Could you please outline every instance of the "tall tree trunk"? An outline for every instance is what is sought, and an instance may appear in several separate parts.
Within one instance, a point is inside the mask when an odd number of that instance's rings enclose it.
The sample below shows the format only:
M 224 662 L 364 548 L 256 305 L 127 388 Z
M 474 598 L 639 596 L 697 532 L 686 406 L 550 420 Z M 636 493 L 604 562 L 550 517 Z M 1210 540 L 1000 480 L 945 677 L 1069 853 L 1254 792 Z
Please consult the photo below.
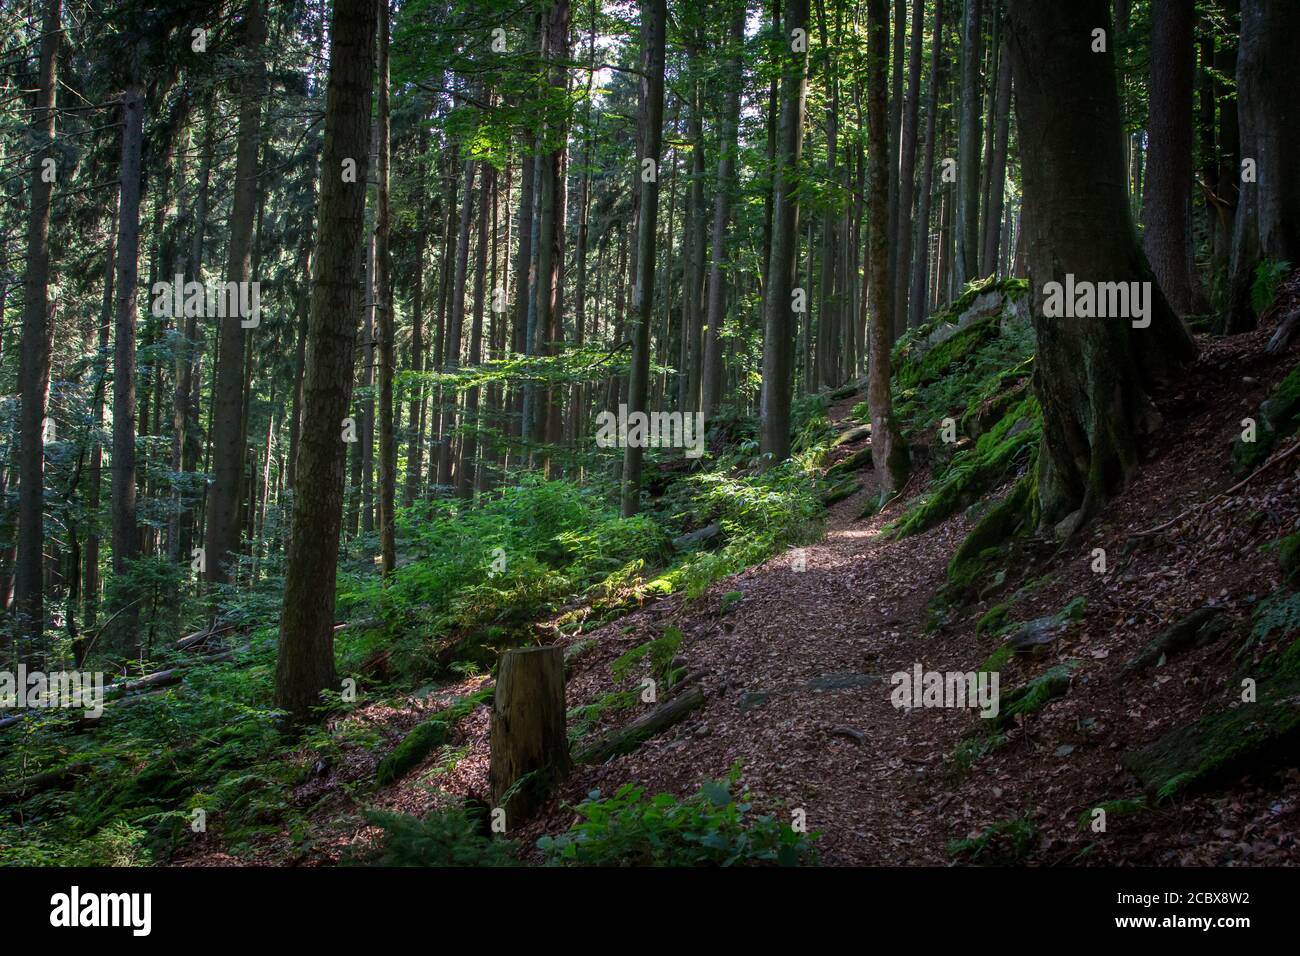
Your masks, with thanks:
M 979 239 L 978 225 L 979 207 L 979 156 L 981 112 L 980 82 L 981 0 L 965 0 L 961 50 L 962 70 L 960 124 L 958 143 L 957 196 L 955 208 L 954 273 L 958 289 L 977 275 L 978 267 Z
M 21 631 L 30 642 L 24 656 L 39 648 L 44 626 L 42 575 L 44 536 L 44 424 L 48 395 L 53 327 L 48 293 L 50 204 L 57 169 L 54 150 L 57 52 L 61 33 L 61 0 L 46 0 L 40 47 L 39 84 L 32 119 L 32 137 L 36 147 L 32 155 L 31 202 L 28 229 L 20 372 L 21 416 L 20 422 L 18 535 L 15 599 Z
M 932 44 L 930 81 L 927 95 L 925 145 L 922 167 L 922 177 L 915 221 L 915 251 L 912 265 L 908 315 L 908 326 L 914 327 L 922 323 L 928 311 L 930 296 L 929 290 L 930 226 L 934 161 L 936 146 L 938 93 L 942 82 L 941 72 L 944 0 L 936 0 Z
M 887 166 L 892 161 L 886 123 L 885 75 L 888 58 L 886 0 L 867 0 L 868 60 L 868 168 L 871 227 L 869 241 L 869 257 L 873 303 L 869 332 L 868 400 L 872 427 L 872 459 L 882 503 L 902 488 L 906 480 L 909 464 L 908 450 L 894 419 L 890 389 L 893 297 L 890 283 L 888 246 L 890 242 L 888 211 Z
M 476 162 L 466 161 L 464 167 L 463 202 L 461 206 L 457 237 L 454 278 L 450 290 L 451 302 L 448 310 L 444 370 L 453 371 L 459 368 L 465 308 L 465 286 L 468 268 L 469 236 L 474 204 L 474 182 Z M 444 392 L 447 407 L 443 413 L 443 440 L 439 450 L 438 469 L 438 483 L 443 486 L 452 485 L 452 463 L 454 459 L 454 445 L 452 434 L 457 408 L 457 389 L 451 388 Z
M 374 286 L 377 310 L 379 345 L 379 412 L 380 420 L 379 515 L 382 576 L 388 577 L 396 568 L 395 523 L 396 485 L 396 452 L 393 384 L 396 362 L 395 335 L 389 254 L 390 109 L 389 104 L 389 0 L 376 0 L 378 7 L 378 140 L 377 197 L 374 240 L 376 279 Z
M 210 583 L 228 583 L 234 580 L 240 541 L 240 510 L 245 441 L 245 335 L 242 317 L 223 318 L 213 386 L 213 422 L 212 426 L 213 476 L 208 495 L 205 539 L 206 577 Z M 265 13 L 260 0 L 249 0 L 244 19 L 245 71 L 239 82 L 240 104 L 235 176 L 226 269 L 226 281 L 238 283 L 240 289 L 251 280 L 252 242 L 258 198 L 258 160 L 263 78 L 260 48 L 266 37 Z
M 992 115 L 994 126 L 991 164 L 988 171 L 989 181 L 986 206 L 982 258 L 983 272 L 987 274 L 997 273 L 999 269 L 999 251 L 1004 201 L 1012 85 L 1011 63 L 1006 50 L 1006 39 L 1002 37 L 1000 47 L 997 81 Z
M 377 12 L 376 0 L 336 0 L 333 6 L 316 254 L 313 258 L 312 296 L 304 390 L 304 410 L 298 480 L 293 503 L 275 684 L 275 703 L 299 721 L 308 719 L 322 692 L 334 687 L 333 626 L 345 455 L 340 428 L 350 406 L 357 315 L 360 310 L 360 265 L 363 245 Z M 355 165 L 355 178 L 343 176 L 348 165 Z
M 488 246 L 489 206 L 492 199 L 492 167 L 484 163 L 480 177 L 475 270 L 473 292 L 474 298 L 468 359 L 470 366 L 478 366 L 482 360 L 483 324 Z M 457 479 L 457 496 L 464 498 L 472 498 L 476 484 L 475 460 L 478 452 L 477 434 L 480 423 L 478 419 L 480 391 L 477 386 L 467 390 L 464 409 L 464 421 L 467 431 L 463 442 L 461 463 Z
M 1069 536 L 1128 482 L 1137 467 L 1144 438 L 1160 423 L 1151 396 L 1154 390 L 1175 379 L 1196 354 L 1195 343 L 1160 292 L 1134 232 L 1124 188 L 1124 162 L 1113 50 L 1095 54 L 1084 40 L 1097 26 L 1111 33 L 1107 0 L 1079 0 L 1061 8 L 1028 0 L 1010 0 L 1007 44 L 1012 57 L 1027 212 L 1026 234 L 1034 326 L 1038 344 L 1034 384 L 1044 418 L 1038 477 L 1041 527 Z M 1065 298 L 1047 283 L 1070 284 L 1067 275 L 1093 283 L 1149 283 L 1145 317 L 1045 317 L 1044 302 L 1049 295 Z
M 1230 268 L 1229 298 L 1225 332 L 1232 333 L 1253 329 L 1257 320 L 1249 296 L 1258 264 L 1265 259 L 1300 262 L 1300 172 L 1295 168 L 1300 154 L 1300 105 L 1288 82 L 1290 71 L 1300 59 L 1300 4 L 1242 0 L 1240 45 L 1237 60 L 1237 100 L 1241 162 L 1254 161 L 1253 180 L 1244 178 L 1240 164 L 1235 172 L 1240 191 Z
M 633 290 L 632 308 L 634 313 L 633 350 L 629 381 L 628 413 L 647 412 L 650 356 L 650 326 L 654 313 L 655 256 L 664 97 L 666 0 L 640 0 L 642 46 L 640 90 L 640 114 L 642 122 L 642 145 L 637 173 L 640 177 L 640 200 L 636 254 L 636 283 Z M 626 518 L 639 512 L 643 450 L 642 443 L 629 441 L 624 451 L 621 513 Z M 652 164 L 647 175 L 646 163 Z
M 86 628 L 94 627 L 97 619 L 98 609 L 100 543 L 99 522 L 102 482 L 103 447 L 99 435 L 103 422 L 110 335 L 113 319 L 114 289 L 118 216 L 118 204 L 115 197 L 109 230 L 109 241 L 104 270 L 104 289 L 101 309 L 96 368 L 96 383 L 92 406 L 92 421 L 96 436 L 92 445 L 88 469 L 87 510 L 91 520 L 83 557 L 84 567 L 81 593 L 85 603 L 84 618 Z
M 900 179 L 898 204 L 901 213 L 897 218 L 896 244 L 898 265 L 894 277 L 893 334 L 895 338 L 903 333 L 907 326 L 908 298 L 912 266 L 912 245 L 915 222 L 912 215 L 914 195 L 923 36 L 925 0 L 913 0 L 908 69 L 907 99 L 904 111 L 900 148 Z
M 713 221 L 711 257 L 707 294 L 707 321 L 702 372 L 702 411 L 707 417 L 716 414 L 721 400 L 722 378 L 721 332 L 725 308 L 725 274 L 728 264 L 728 230 L 731 214 L 732 194 L 735 185 L 736 153 L 743 81 L 745 0 L 732 0 L 733 8 L 729 37 L 729 57 L 727 63 L 726 98 L 720 119 L 720 147 Z
M 1152 46 L 1151 57 L 1148 164 L 1143 208 L 1144 250 L 1169 304 L 1180 316 L 1201 310 L 1203 306 L 1195 273 L 1192 225 L 1191 193 L 1193 178 L 1193 45 L 1195 13 L 1193 0 L 1169 0 L 1152 6 Z
M 789 457 L 792 359 L 792 295 L 797 247 L 799 209 L 798 192 L 801 170 L 808 57 L 806 41 L 795 49 L 795 37 L 806 37 L 809 14 L 808 0 L 787 0 L 781 63 L 781 107 L 774 179 L 772 240 L 764 302 L 764 334 L 760 404 L 760 450 L 763 468 L 778 465 Z
M 417 376 L 410 402 L 409 425 L 410 439 L 407 452 L 407 464 L 402 497 L 403 505 L 410 507 L 417 495 L 422 481 L 423 438 L 425 415 L 425 388 L 418 376 L 425 370 L 424 297 L 425 263 L 429 223 L 426 207 L 427 186 L 426 179 L 426 161 L 428 150 L 428 131 L 422 127 L 418 139 L 418 154 L 416 158 L 416 210 L 414 274 L 411 281 L 411 369 Z
M 122 97 L 123 123 L 115 301 L 111 516 L 114 577 L 124 577 L 137 553 L 135 436 L 136 409 L 135 405 L 137 296 L 143 137 L 144 88 L 136 78 L 126 86 Z M 134 602 L 124 595 L 118 597 L 115 643 L 127 644 L 133 641 L 138 612 Z M 138 74 L 138 60 L 144 51 L 137 49 L 133 54 L 137 61 L 132 72 Z

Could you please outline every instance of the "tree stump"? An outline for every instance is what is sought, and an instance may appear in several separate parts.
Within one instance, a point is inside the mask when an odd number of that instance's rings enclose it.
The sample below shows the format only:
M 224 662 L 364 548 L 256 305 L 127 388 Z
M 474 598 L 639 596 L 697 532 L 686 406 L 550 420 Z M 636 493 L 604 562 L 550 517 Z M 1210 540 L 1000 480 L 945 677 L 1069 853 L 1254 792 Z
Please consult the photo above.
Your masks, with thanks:
M 504 809 L 508 826 L 525 819 L 537 810 L 571 766 L 566 730 L 563 655 L 558 645 L 510 650 L 503 655 L 498 673 L 490 731 L 490 770 L 489 779 L 493 807 Z

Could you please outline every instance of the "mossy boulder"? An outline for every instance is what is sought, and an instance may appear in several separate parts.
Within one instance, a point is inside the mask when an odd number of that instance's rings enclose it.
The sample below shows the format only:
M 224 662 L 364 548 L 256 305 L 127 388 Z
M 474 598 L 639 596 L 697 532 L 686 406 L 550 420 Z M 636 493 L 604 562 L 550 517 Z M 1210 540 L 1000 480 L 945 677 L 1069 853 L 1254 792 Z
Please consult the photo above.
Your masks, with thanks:
M 1278 559 L 1285 580 L 1293 584 L 1300 584 L 1300 532 L 1283 538 L 1278 543 Z
M 461 698 L 412 729 L 393 750 L 380 763 L 376 771 L 376 779 L 379 785 L 384 786 L 402 778 L 422 762 L 436 748 L 447 742 L 454 724 L 477 707 L 490 701 L 493 694 L 493 688 L 487 688 Z
M 1257 681 L 1254 702 L 1237 701 L 1226 709 L 1209 715 L 1190 725 L 1178 727 L 1151 743 L 1126 754 L 1123 763 L 1158 800 L 1169 799 L 1191 791 L 1207 789 L 1244 773 L 1288 763 L 1293 765 L 1300 740 L 1300 640 L 1295 641 L 1276 661 L 1271 673 Z
M 1164 630 L 1124 667 L 1124 674 L 1140 672 L 1168 658 L 1197 647 L 1206 646 L 1224 633 L 1229 626 L 1224 607 L 1206 606 L 1195 610 L 1184 616 Z
M 1077 664 L 1069 660 L 1051 668 L 1017 688 L 1001 696 L 999 714 L 989 720 L 989 732 L 998 732 L 1013 724 L 1016 717 L 1025 717 L 1041 711 L 1049 703 L 1069 692 L 1071 675 Z
M 1300 365 L 1297 365 L 1274 389 L 1268 398 L 1261 405 L 1256 418 L 1255 441 L 1244 441 L 1240 436 L 1232 443 L 1232 467 L 1235 474 L 1241 476 L 1252 472 L 1267 460 L 1279 439 L 1288 437 L 1300 430 Z

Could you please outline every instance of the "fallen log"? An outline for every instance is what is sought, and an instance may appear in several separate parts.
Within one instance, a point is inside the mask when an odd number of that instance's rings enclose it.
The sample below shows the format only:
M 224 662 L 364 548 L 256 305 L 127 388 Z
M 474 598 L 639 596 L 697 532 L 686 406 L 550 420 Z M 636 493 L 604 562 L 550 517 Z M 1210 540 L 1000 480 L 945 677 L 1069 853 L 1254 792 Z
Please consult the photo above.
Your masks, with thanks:
M 0 806 L 24 801 L 34 794 L 58 787 L 68 779 L 88 772 L 93 766 L 88 762 L 75 762 L 64 766 L 37 774 L 20 780 L 13 784 L 0 788 Z
M 192 667 L 231 660 L 235 655 L 235 651 L 224 651 L 136 679 L 109 685 L 104 688 L 104 703 L 131 696 L 140 691 L 153 690 L 167 687 L 180 683 L 184 678 L 186 671 Z M 0 720 L 0 730 L 19 723 L 33 713 L 30 709 Z M 79 719 L 77 723 L 94 723 L 95 718 L 84 721 Z M 83 710 L 86 708 L 69 708 L 73 710 Z
M 628 753 L 636 749 L 646 740 L 679 722 L 706 702 L 704 692 L 697 686 L 691 686 L 648 713 L 635 719 L 622 728 L 605 733 L 591 744 L 581 748 L 574 758 L 576 763 L 601 763 L 613 756 Z

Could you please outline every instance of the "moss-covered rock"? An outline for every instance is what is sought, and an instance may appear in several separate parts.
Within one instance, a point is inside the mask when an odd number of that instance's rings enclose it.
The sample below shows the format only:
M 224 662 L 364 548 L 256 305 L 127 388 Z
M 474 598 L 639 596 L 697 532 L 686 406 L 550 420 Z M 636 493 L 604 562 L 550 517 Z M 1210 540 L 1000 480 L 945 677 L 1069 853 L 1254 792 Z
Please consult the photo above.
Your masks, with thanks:
M 1255 440 L 1248 442 L 1239 437 L 1234 440 L 1232 448 L 1232 466 L 1234 473 L 1240 476 L 1250 473 L 1265 462 L 1280 439 L 1288 437 L 1300 430 L 1300 363 L 1275 388 L 1261 405 L 1256 418 Z
M 1041 410 L 1035 397 L 1028 394 L 990 430 L 980 436 L 974 448 L 956 454 L 931 490 L 889 528 L 899 538 L 926 530 L 965 508 L 1003 481 L 1016 465 L 1032 454 L 1041 439 Z
M 1010 607 L 1009 603 L 998 603 L 988 609 L 979 619 L 976 624 L 976 636 L 981 636 L 985 634 L 995 634 L 1004 628 L 1008 622 Z
M 1294 584 L 1300 584 L 1300 532 L 1283 538 L 1278 543 L 1278 559 L 1285 580 Z
M 1207 645 L 1223 634 L 1228 624 L 1224 607 L 1207 606 L 1195 610 L 1181 618 L 1163 631 L 1124 667 L 1124 673 L 1135 673 L 1150 667 L 1163 659 L 1174 656 L 1186 650 Z
M 1077 665 L 1073 662 L 1068 661 L 1053 667 L 1001 697 L 999 715 L 989 720 L 990 732 L 998 732 L 1011 725 L 1017 717 L 1029 716 L 1041 710 L 1051 701 L 1063 696 L 1069 691 L 1071 674 Z
M 415 727 L 402 740 L 380 763 L 376 771 L 376 779 L 379 785 L 384 786 L 402 778 L 418 765 L 436 748 L 445 744 L 455 723 L 480 705 L 489 702 L 493 695 L 493 688 L 486 688 L 460 699 Z
M 942 594 L 942 600 L 951 603 L 963 601 L 979 590 L 982 583 L 989 578 L 995 562 L 1004 555 L 1007 542 L 1037 521 L 1035 468 L 1031 463 L 1027 474 L 1013 486 L 1011 492 L 979 521 L 953 555 L 947 569 L 947 581 Z
M 1128 753 L 1123 760 L 1149 793 L 1162 801 L 1195 790 L 1206 789 L 1248 771 L 1267 769 L 1281 762 L 1294 762 L 1296 749 L 1300 742 L 1300 639 L 1278 657 L 1271 674 L 1257 681 L 1255 702 L 1238 702 L 1225 710 L 1211 714 L 1190 725 L 1178 727 L 1152 743 Z

